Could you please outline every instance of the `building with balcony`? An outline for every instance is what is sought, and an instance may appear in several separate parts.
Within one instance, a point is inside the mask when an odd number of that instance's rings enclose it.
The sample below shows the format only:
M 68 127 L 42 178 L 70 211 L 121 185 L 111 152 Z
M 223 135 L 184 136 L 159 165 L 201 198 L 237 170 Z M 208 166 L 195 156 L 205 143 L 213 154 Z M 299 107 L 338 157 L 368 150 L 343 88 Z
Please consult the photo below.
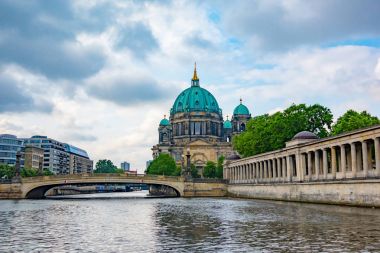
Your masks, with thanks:
M 75 174 L 92 173 L 93 171 L 93 162 L 89 157 L 86 151 L 84 150 L 68 144 L 64 144 L 66 152 L 69 154 L 70 158 L 69 169 L 69 173 L 71 174 Z

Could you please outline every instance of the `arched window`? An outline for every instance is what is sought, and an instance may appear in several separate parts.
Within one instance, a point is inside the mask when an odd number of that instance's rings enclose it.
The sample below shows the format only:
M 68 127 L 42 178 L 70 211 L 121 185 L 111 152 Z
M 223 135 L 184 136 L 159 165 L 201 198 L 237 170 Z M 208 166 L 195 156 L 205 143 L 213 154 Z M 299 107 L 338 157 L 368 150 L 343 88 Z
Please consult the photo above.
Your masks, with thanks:
M 240 131 L 245 131 L 245 124 L 243 123 L 241 123 L 240 127 Z

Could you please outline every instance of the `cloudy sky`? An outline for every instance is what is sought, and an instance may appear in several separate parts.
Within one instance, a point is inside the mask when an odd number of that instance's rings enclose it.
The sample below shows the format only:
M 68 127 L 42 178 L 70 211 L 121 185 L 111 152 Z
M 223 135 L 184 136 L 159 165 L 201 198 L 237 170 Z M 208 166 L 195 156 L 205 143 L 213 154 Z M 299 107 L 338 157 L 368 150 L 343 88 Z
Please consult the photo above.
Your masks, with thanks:
M 94 160 L 109 158 L 117 165 L 125 159 L 141 172 L 145 167 L 145 161 L 151 158 L 150 147 L 158 142 L 157 127 L 164 114 L 168 113 L 178 93 L 190 85 L 194 62 L 196 61 L 201 85 L 213 93 L 223 110 L 224 117 L 231 113 L 241 97 L 254 116 L 287 108 L 292 103 L 318 103 L 330 107 L 336 119 L 348 109 L 365 110 L 380 117 L 380 0 L 331 0 L 309 1 L 294 0 L 220 1 L 105 1 L 72 0 L 50 1 L 0 0 L 0 133 L 8 133 L 23 137 L 43 135 L 84 148 Z

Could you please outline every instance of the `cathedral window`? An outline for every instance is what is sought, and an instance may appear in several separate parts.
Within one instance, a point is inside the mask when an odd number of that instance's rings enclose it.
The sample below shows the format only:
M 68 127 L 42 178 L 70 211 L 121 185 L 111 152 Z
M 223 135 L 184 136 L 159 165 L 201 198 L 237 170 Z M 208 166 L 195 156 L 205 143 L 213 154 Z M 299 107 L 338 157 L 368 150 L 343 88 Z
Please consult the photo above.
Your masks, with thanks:
M 179 123 L 177 125 L 177 134 L 178 136 L 182 134 L 182 125 L 183 124 Z
M 195 122 L 195 135 L 200 135 L 201 133 L 201 122 Z

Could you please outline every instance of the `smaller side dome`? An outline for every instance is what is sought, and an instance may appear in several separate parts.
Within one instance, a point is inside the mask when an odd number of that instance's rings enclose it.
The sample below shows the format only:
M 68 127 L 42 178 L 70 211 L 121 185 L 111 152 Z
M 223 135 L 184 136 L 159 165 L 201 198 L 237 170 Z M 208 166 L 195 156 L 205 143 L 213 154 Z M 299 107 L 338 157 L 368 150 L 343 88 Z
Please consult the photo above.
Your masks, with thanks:
M 242 104 L 242 99 L 240 99 L 240 104 L 234 109 L 233 114 L 236 115 L 250 115 L 250 113 L 248 109 L 245 105 Z
M 302 131 L 298 133 L 293 137 L 292 141 L 293 140 L 300 140 L 315 139 L 319 139 L 319 137 L 315 134 L 311 132 L 307 131 Z
M 170 125 L 170 123 L 168 119 L 166 119 L 166 115 L 163 116 L 165 117 L 161 120 L 159 125 L 162 126 L 166 126 Z
M 224 120 L 223 127 L 225 129 L 232 129 L 232 125 L 230 120 L 226 120 L 225 122 Z
M 229 156 L 228 155 L 227 160 L 238 160 L 242 158 L 240 156 L 236 154 L 233 154 Z

